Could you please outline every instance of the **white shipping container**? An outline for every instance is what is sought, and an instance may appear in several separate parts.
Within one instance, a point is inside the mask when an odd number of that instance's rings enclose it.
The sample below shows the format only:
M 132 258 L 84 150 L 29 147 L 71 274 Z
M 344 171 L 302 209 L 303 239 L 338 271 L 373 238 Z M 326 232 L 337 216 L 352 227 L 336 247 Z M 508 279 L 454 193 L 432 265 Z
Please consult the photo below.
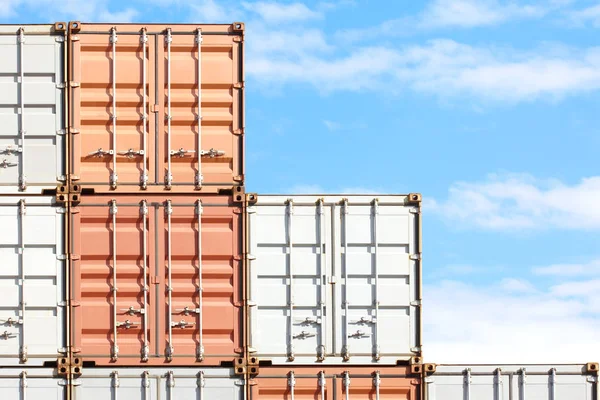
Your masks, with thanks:
M 64 71 L 65 23 L 61 31 L 57 31 L 54 25 L 0 25 L 0 111 L 0 193 L 16 193 L 39 194 L 44 189 L 55 189 L 58 181 L 64 180 L 65 170 L 65 142 Z
M 355 196 L 318 196 L 310 195 L 292 196 L 258 195 L 256 202 L 250 202 L 247 208 L 247 251 L 249 286 L 249 349 L 251 356 L 278 364 L 346 363 L 351 364 L 394 364 L 399 360 L 405 361 L 421 354 L 421 289 L 420 194 L 407 195 Z
M 55 204 L 53 197 L 9 197 L 0 197 L 0 289 L 0 366 L 19 365 L 42 365 L 44 361 L 55 361 L 66 345 L 65 296 L 66 261 L 64 256 L 65 216 L 65 209 Z
M 81 376 L 73 381 L 73 400 L 97 400 L 116 399 L 139 400 L 196 400 L 200 399 L 241 400 L 245 399 L 245 385 L 243 377 L 234 375 L 233 369 L 217 368 L 198 369 L 194 368 L 175 368 L 171 369 L 157 368 L 122 368 L 118 369 L 104 368 L 84 368 Z
M 54 370 L 50 368 L 23 369 L 13 368 L 2 368 L 0 371 L 0 399 L 14 400 L 62 400 L 66 399 L 67 380 L 63 378 L 58 378 L 54 376 Z
M 593 372 L 585 365 L 575 365 L 437 365 L 435 373 L 425 378 L 425 400 L 455 400 L 478 399 L 509 400 L 598 400 L 598 386 L 597 363 Z

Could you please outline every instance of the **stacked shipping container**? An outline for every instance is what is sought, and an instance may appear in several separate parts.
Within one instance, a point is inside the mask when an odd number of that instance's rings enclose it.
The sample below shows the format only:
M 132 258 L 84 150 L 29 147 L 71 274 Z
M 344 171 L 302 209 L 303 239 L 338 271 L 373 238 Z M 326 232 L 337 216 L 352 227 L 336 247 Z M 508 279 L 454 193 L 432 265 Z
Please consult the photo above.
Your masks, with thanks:
M 244 194 L 244 86 L 243 63 L 244 25 L 71 24 L 0 26 L 0 146 L 0 246 L 2 302 L 0 308 L 0 391 L 1 398 L 116 399 L 119 395 L 134 399 L 351 399 L 460 400 L 480 396 L 498 399 L 598 399 L 598 364 L 563 366 L 439 366 L 422 363 L 421 294 L 421 195 L 342 196 L 326 195 L 285 196 Z

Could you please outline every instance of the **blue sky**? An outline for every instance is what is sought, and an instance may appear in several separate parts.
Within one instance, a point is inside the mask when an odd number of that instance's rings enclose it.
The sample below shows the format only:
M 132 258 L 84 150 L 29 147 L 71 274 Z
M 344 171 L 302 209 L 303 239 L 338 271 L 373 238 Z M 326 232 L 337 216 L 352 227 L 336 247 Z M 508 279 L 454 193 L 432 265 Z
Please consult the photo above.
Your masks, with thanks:
M 600 26 L 600 1 L 569 0 L 529 1 L 463 0 L 395 1 L 341 0 L 296 2 L 284 1 L 151 0 L 123 2 L 104 0 L 63 0 L 60 10 L 49 0 L 3 0 L 0 4 L 0 23 L 35 23 L 62 20 L 100 21 L 245 22 L 247 53 L 247 190 L 262 193 L 305 192 L 420 192 L 424 195 L 425 357 L 428 362 L 583 362 L 600 360 L 599 330 L 600 326 L 600 251 L 598 247 L 600 224 L 600 175 L 597 168 L 600 139 L 600 48 L 596 40 Z

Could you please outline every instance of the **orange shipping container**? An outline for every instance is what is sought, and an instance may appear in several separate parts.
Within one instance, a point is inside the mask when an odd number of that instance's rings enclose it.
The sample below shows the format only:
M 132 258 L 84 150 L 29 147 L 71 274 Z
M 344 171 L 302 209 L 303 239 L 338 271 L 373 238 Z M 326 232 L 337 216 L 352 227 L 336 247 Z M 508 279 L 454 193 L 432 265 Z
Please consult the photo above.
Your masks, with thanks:
M 97 192 L 180 191 L 200 190 L 204 193 L 216 193 L 221 189 L 244 185 L 244 127 L 243 24 L 217 25 L 145 25 L 123 24 L 112 25 L 71 22 L 69 44 L 70 120 L 71 178 L 86 188 L 93 188 Z
M 74 352 L 85 361 L 93 361 L 97 365 L 136 366 L 143 365 L 219 365 L 236 360 L 242 351 L 242 270 L 241 266 L 242 222 L 241 209 L 231 196 L 206 195 L 200 196 L 128 196 L 83 196 L 80 204 L 71 210 L 70 223 L 73 257 L 71 282 L 72 314 L 71 335 Z M 202 234 L 198 235 L 200 225 Z
M 401 366 L 380 368 L 364 367 L 299 366 L 294 368 L 284 367 L 260 367 L 259 375 L 249 380 L 249 400 L 256 400 L 331 400 L 338 399 L 367 400 L 417 400 L 421 398 L 421 378 L 419 374 L 411 374 L 410 367 Z

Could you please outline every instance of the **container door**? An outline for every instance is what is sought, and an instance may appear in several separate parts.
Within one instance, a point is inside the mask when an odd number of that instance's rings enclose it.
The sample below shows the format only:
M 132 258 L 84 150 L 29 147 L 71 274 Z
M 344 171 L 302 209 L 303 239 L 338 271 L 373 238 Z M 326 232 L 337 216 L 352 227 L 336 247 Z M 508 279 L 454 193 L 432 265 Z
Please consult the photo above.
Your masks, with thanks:
M 502 374 L 500 370 L 488 373 L 472 373 L 470 369 L 464 369 L 463 371 L 449 374 L 439 373 L 425 378 L 426 390 L 426 400 L 451 400 L 482 399 L 505 400 L 513 399 L 510 394 L 510 376 Z M 529 398 L 515 398 L 519 400 L 529 400 Z
M 250 300 L 257 305 L 250 308 L 250 347 L 260 357 L 272 359 L 274 363 L 286 363 L 292 361 L 300 363 L 312 363 L 326 360 L 332 345 L 329 339 L 332 334 L 330 316 L 327 312 L 331 298 L 329 279 L 330 274 L 331 224 L 331 211 L 320 201 L 313 203 L 296 203 L 292 199 L 285 205 L 269 205 L 251 206 L 248 210 L 250 241 L 249 273 L 250 279 Z
M 63 68 L 64 46 L 64 33 L 51 33 L 51 26 L 40 26 L 8 27 L 0 27 L 0 77 L 0 193 L 24 192 L 29 193 L 40 193 L 45 188 L 55 188 L 58 180 L 64 180 L 64 105 L 63 101 L 64 83 Z
M 337 268 L 336 323 L 337 339 L 335 353 L 341 355 L 343 360 L 353 363 L 376 363 L 395 364 L 398 359 L 406 360 L 419 354 L 417 307 L 418 268 L 417 231 L 415 214 L 411 212 L 413 208 L 381 201 L 355 203 L 344 200 L 336 207 L 335 227 Z
M 336 399 L 333 377 L 329 376 L 322 372 L 316 373 L 302 373 L 301 370 L 293 370 L 282 376 L 261 375 L 255 379 L 254 385 L 250 385 L 250 400 L 288 400 L 292 399 L 297 400 L 332 400 Z
M 4 369 L 0 373 L 0 398 L 3 399 L 58 400 L 65 400 L 67 384 L 66 379 L 58 379 L 52 377 L 53 370 L 43 369 L 30 369 L 26 370 Z
M 369 375 L 363 374 L 354 374 L 350 371 L 346 371 L 336 379 L 337 399 L 357 400 L 359 399 L 394 400 L 417 400 L 418 380 L 414 380 L 410 385 L 411 380 L 405 378 L 401 379 L 397 376 L 393 376 L 381 374 L 378 370 Z
M 164 317 L 159 339 L 164 345 L 166 359 L 175 363 L 219 365 L 221 361 L 232 361 L 241 351 L 242 328 L 240 307 L 241 277 L 241 209 L 229 205 L 230 196 L 219 197 L 166 201 L 161 206 L 162 215 L 159 221 L 160 242 L 165 246 L 161 253 L 165 259 L 160 263 L 165 267 L 162 271 L 161 305 Z
M 206 190 L 210 188 L 243 185 L 243 139 L 242 104 L 243 100 L 242 45 L 233 35 L 212 34 L 201 30 L 180 32 L 175 28 L 168 30 L 160 37 L 158 73 L 160 84 L 160 97 L 159 128 L 161 156 L 161 178 L 166 186 L 175 190 L 181 186 Z
M 572 373 L 560 373 L 560 369 L 550 367 L 545 371 L 534 371 L 533 369 L 523 368 L 517 371 L 512 381 L 513 400 L 547 400 L 570 399 L 592 400 L 597 399 L 596 395 L 597 377 L 592 375 L 576 374 Z
M 100 191 L 116 190 L 120 188 L 127 190 L 138 190 L 154 183 L 155 116 L 151 107 L 155 104 L 154 79 L 156 37 L 149 35 L 143 30 L 135 32 L 120 32 L 115 29 L 100 33 L 86 33 L 85 28 L 71 39 L 70 70 L 72 79 L 71 120 L 72 173 L 85 187 L 94 187 Z
M 158 376 L 151 374 L 147 371 L 138 371 L 97 369 L 93 374 L 87 374 L 84 368 L 82 376 L 74 380 L 73 385 L 73 400 L 101 400 L 112 399 L 116 400 L 120 398 L 130 400 L 155 400 L 162 399 L 158 394 Z
M 151 331 L 154 319 L 152 294 L 155 282 L 153 275 L 155 247 L 153 224 L 154 212 L 146 201 L 126 200 L 122 201 L 97 199 L 97 203 L 84 204 L 74 209 L 72 217 L 73 251 L 79 259 L 73 262 L 72 281 L 74 302 L 72 324 L 75 346 L 84 358 L 102 364 L 135 364 L 158 355 L 154 345 L 155 338 Z
M 0 201 L 0 244 L 0 257 L 2 264 L 0 271 L 1 300 L 0 321 L 0 365 L 39 365 L 58 356 L 58 349 L 65 347 L 65 331 L 64 308 L 65 304 L 64 279 L 65 268 L 63 239 L 64 235 L 64 209 L 51 205 L 52 198 L 27 198 L 19 199 L 7 197 Z
M 168 371 L 165 375 L 165 379 L 160 379 L 160 389 L 161 395 L 160 399 L 173 400 L 192 400 L 205 399 L 242 400 L 244 396 L 245 387 L 243 379 L 238 379 L 224 376 L 222 377 L 213 376 L 210 370 L 202 371 L 192 374 L 193 370 L 186 373 L 177 371 Z

